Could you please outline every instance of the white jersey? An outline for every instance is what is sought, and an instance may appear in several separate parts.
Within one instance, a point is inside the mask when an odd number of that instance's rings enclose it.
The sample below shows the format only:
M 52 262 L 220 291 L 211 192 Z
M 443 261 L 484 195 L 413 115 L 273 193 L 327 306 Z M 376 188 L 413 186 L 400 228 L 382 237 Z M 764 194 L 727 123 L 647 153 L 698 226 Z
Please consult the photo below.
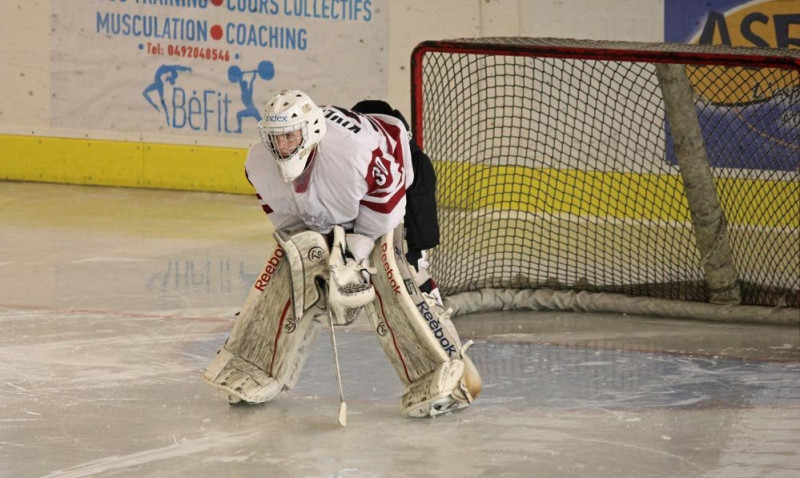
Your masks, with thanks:
M 392 230 L 402 222 L 406 206 L 405 191 L 414 181 L 408 134 L 400 120 L 386 115 L 364 115 L 330 106 L 324 108 L 327 131 L 317 149 L 310 172 L 310 180 L 302 186 L 298 181 L 286 183 L 282 180 L 276 161 L 269 150 L 260 142 L 250 148 L 245 165 L 247 178 L 254 187 L 263 210 L 268 214 L 276 229 L 290 228 L 304 224 L 311 229 L 321 233 L 329 233 L 336 224 L 374 240 Z

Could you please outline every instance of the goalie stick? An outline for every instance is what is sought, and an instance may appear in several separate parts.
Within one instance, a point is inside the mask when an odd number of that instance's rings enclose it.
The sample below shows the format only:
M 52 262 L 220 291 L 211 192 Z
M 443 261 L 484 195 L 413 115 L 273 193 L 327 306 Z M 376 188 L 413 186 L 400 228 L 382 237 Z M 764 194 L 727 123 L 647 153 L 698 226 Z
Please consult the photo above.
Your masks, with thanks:
M 337 348 L 334 329 L 335 322 L 332 309 L 329 303 L 328 310 L 330 333 L 330 337 L 333 353 L 336 376 L 338 385 L 340 402 L 338 416 L 338 422 L 342 427 L 346 427 L 346 421 L 347 409 L 345 400 L 343 394 L 343 389 Z M 330 298 L 330 284 L 328 297 Z
M 342 427 L 346 427 L 346 403 L 344 399 L 342 382 L 334 329 L 335 325 L 346 325 L 352 322 L 357 316 L 362 307 L 374 299 L 374 289 L 363 277 L 363 264 L 345 258 L 346 242 L 344 229 L 340 226 L 334 226 L 331 252 L 329 259 L 329 269 L 327 306 L 330 329 L 330 335 L 337 381 L 339 389 L 340 403 L 338 421 Z

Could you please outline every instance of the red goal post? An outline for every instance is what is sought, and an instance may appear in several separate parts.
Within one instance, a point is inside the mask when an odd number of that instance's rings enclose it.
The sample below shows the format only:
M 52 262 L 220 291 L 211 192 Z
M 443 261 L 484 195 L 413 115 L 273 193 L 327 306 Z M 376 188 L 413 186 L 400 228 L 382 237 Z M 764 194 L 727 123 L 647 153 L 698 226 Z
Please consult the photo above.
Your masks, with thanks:
M 437 195 L 443 243 L 430 253 L 431 270 L 451 304 L 460 312 L 502 308 L 550 308 L 654 313 L 722 320 L 761 320 L 797 323 L 800 304 L 800 51 L 673 44 L 526 38 L 481 38 L 421 43 L 411 55 L 413 136 L 434 162 L 438 179 Z

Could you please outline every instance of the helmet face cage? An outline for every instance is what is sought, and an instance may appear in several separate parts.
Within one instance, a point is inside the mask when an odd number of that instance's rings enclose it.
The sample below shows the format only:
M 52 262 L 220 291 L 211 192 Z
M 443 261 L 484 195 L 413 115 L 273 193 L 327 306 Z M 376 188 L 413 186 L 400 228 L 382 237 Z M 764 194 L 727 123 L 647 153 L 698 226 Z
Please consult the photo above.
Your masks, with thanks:
M 268 127 L 263 120 L 259 122 L 259 127 L 262 141 L 272 154 L 277 161 L 287 161 L 304 149 L 308 138 L 308 128 L 307 121 L 299 124 L 282 127 Z
M 262 142 L 276 161 L 284 181 L 291 182 L 303 173 L 310 155 L 325 134 L 326 129 L 323 111 L 304 93 L 296 91 L 283 91 L 269 102 L 265 108 L 264 119 L 258 123 Z

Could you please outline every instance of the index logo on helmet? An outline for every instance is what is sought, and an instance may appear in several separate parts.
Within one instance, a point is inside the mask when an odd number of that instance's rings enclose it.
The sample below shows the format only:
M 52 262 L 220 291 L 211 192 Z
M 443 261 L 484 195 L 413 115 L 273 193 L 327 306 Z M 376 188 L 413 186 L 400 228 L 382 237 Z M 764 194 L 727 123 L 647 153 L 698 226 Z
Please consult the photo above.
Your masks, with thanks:
M 269 115 L 265 116 L 264 121 L 274 123 L 284 123 L 289 121 L 289 118 L 287 116 L 279 115 Z

